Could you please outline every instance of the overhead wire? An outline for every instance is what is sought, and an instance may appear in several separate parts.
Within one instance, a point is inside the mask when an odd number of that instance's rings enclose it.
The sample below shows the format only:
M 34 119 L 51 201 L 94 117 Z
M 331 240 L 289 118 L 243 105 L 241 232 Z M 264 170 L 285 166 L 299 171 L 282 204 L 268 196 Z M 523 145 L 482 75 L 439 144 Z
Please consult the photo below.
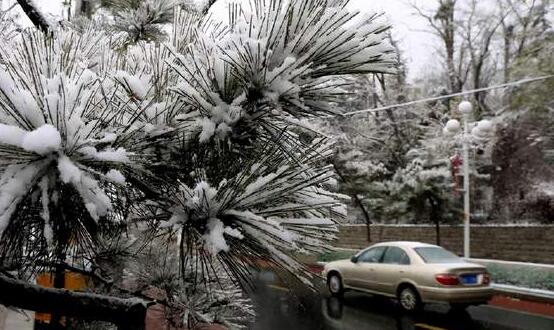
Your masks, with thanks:
M 321 117 L 321 119 L 353 116 L 361 114 L 378 112 L 423 103 L 447 99 L 459 96 L 463 96 L 486 91 L 520 85 L 554 78 L 554 75 L 546 75 L 542 76 L 522 79 L 517 81 L 510 82 L 496 85 L 454 93 L 446 95 L 443 95 L 410 101 L 402 103 L 395 104 L 374 108 L 353 111 L 340 114 Z

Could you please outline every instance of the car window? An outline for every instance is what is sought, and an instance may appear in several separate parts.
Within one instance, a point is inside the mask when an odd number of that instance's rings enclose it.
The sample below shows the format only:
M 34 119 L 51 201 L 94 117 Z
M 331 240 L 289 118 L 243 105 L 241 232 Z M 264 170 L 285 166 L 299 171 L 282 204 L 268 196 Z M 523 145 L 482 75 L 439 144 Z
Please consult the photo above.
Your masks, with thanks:
M 459 262 L 460 258 L 451 252 L 444 249 L 440 247 L 419 247 L 414 249 L 418 255 L 422 258 L 425 263 L 444 263 Z
M 361 253 L 358 257 L 358 262 L 361 262 L 376 263 L 380 262 L 384 251 L 385 251 L 386 247 L 380 247 L 382 246 L 378 247 L 372 248 Z
M 388 247 L 383 257 L 382 263 L 393 264 L 406 265 L 410 264 L 410 260 L 408 255 L 401 248 L 395 247 Z

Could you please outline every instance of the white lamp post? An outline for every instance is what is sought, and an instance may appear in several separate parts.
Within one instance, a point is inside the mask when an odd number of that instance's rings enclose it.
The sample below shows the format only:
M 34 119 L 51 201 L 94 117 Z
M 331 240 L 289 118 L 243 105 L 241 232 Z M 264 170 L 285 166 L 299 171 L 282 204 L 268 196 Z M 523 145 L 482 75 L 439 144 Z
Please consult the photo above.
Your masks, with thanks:
M 471 103 L 467 101 L 464 101 L 459 104 L 459 110 L 463 115 L 463 121 L 464 135 L 462 140 L 463 152 L 463 172 L 464 202 L 464 257 L 469 259 L 470 255 L 470 204 L 469 169 L 469 150 L 467 138 L 469 128 L 468 127 L 468 118 L 472 111 L 472 107 Z
M 470 135 L 480 140 L 486 139 L 493 129 L 493 124 L 488 120 L 483 120 L 476 124 L 470 134 L 468 121 L 473 109 L 472 104 L 468 101 L 464 101 L 459 104 L 458 110 L 463 114 L 463 132 L 462 136 L 463 162 L 463 181 L 464 203 L 464 258 L 470 258 L 470 197 L 469 174 L 469 143 Z M 443 131 L 445 135 L 453 136 L 459 133 L 462 126 L 458 120 L 453 119 L 448 121 Z

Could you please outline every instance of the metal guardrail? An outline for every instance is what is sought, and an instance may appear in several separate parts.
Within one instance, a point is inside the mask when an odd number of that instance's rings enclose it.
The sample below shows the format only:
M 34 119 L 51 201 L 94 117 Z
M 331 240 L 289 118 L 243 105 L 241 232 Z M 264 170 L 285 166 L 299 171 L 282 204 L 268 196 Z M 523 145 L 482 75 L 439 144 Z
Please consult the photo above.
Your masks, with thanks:
M 545 270 L 552 271 L 554 272 L 554 264 L 535 263 L 531 262 L 514 261 L 500 260 L 493 259 L 471 258 L 463 258 L 468 261 L 485 265 L 509 266 L 520 267 L 529 267 L 529 268 Z
M 493 283 L 492 285 L 494 292 L 498 294 L 520 299 L 542 303 L 554 304 L 554 291 L 543 290 L 527 288 Z

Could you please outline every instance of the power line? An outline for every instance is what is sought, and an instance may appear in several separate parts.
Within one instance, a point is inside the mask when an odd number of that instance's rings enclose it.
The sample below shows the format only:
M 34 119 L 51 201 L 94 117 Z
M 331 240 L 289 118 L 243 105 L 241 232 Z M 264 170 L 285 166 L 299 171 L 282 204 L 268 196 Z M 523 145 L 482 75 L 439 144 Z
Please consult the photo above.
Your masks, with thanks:
M 516 81 L 487 87 L 460 92 L 447 95 L 444 95 L 411 101 L 407 102 L 380 107 L 349 112 L 343 114 L 323 117 L 324 118 L 331 118 L 339 116 L 352 116 L 360 114 L 378 112 L 391 109 L 408 106 L 416 104 L 423 103 L 445 99 L 472 94 L 480 92 L 503 88 L 549 79 L 554 78 L 554 75 L 546 75 L 548 76 L 543 76 L 531 78 L 528 78 Z

